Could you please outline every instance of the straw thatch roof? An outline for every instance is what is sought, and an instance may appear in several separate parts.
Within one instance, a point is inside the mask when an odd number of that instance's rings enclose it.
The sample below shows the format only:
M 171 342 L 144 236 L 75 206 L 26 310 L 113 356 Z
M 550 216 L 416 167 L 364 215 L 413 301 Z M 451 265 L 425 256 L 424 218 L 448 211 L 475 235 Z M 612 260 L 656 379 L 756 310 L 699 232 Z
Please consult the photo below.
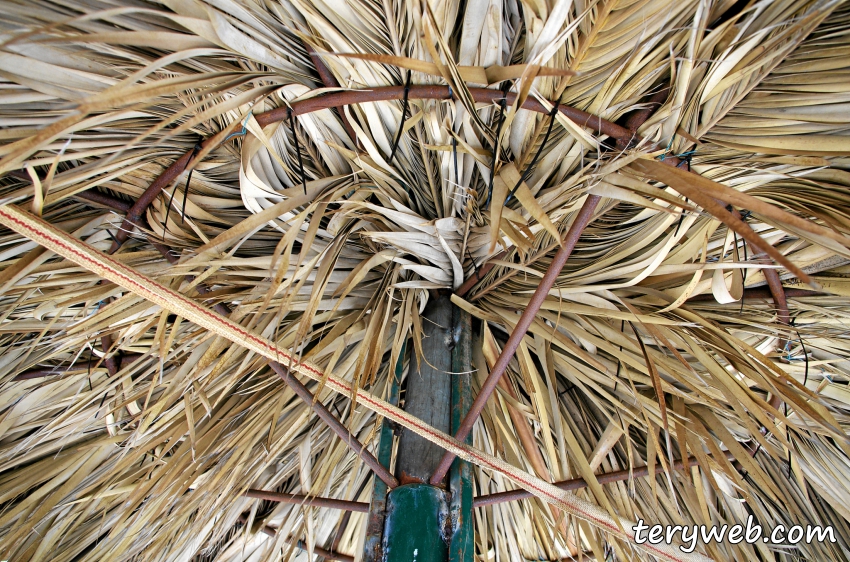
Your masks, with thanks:
M 473 317 L 474 392 L 488 373 L 538 285 L 582 206 L 601 198 L 558 277 L 473 432 L 473 448 L 492 460 L 475 467 L 476 496 L 514 489 L 521 483 L 585 478 L 588 487 L 547 502 L 539 498 L 475 508 L 476 557 L 480 560 L 654 559 L 624 537 L 580 515 L 586 504 L 610 520 L 719 525 L 755 517 L 766 527 L 804 523 L 834 526 L 837 542 L 780 547 L 730 543 L 699 546 L 714 560 L 850 560 L 850 371 L 848 329 L 850 318 L 850 6 L 838 0 L 309 1 L 305 0 L 0 0 L 0 187 L 2 200 L 72 236 L 71 253 L 90 245 L 140 274 L 138 290 L 114 282 L 112 261 L 82 265 L 0 219 L 0 560 L 306 560 L 302 547 L 359 555 L 366 516 L 243 497 L 248 488 L 369 502 L 372 472 L 268 366 L 276 352 L 316 365 L 295 374 L 359 440 L 374 450 L 396 361 L 406 341 L 420 361 L 423 307 L 436 291 L 454 292 L 453 302 Z M 601 485 L 594 475 L 648 466 L 660 474 Z M 200 322 L 176 293 L 230 318 Z M 269 353 L 231 335 L 234 326 L 276 347 Z M 691 457 L 684 470 L 670 463 Z

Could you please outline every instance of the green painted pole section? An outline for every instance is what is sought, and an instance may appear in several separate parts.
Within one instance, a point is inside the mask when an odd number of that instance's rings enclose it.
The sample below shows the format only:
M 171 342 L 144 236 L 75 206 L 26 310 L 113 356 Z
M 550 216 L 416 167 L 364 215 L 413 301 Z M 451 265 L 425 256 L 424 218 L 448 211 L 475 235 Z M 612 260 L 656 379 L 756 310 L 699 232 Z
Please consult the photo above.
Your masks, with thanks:
M 380 562 L 382 558 L 381 546 L 383 538 L 386 511 L 387 485 L 376 476 L 373 481 L 373 489 L 370 509 L 367 520 L 367 528 L 364 549 L 363 562 Z M 377 458 L 383 466 L 389 468 L 391 462 L 393 446 L 393 431 L 388 421 L 384 418 L 381 428 Z M 392 404 L 398 404 L 399 382 L 402 376 L 407 345 L 405 341 L 396 363 L 387 401 Z
M 467 461 L 456 458 L 453 462 L 449 474 L 449 486 L 451 493 L 451 499 L 449 507 L 452 525 L 449 552 L 449 562 L 474 562 L 473 483 L 472 468 Z M 471 387 L 472 367 L 471 317 L 468 313 L 454 306 L 454 333 L 456 337 L 455 346 L 452 351 L 451 428 L 451 433 L 455 433 L 468 412 L 473 400 Z M 472 433 L 465 438 L 468 444 L 472 443 Z
M 448 547 L 446 534 L 448 521 L 448 512 L 445 493 L 442 489 L 426 484 L 417 484 L 401 485 L 390 492 L 387 499 L 387 514 L 383 539 L 384 562 L 445 562 L 448 558 Z

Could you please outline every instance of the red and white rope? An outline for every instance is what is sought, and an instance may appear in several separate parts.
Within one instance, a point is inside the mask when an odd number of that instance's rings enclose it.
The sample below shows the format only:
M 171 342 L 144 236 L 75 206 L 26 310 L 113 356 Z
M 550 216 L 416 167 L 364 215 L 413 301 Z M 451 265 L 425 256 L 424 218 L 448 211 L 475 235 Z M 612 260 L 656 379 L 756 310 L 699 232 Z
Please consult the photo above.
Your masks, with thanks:
M 161 285 L 38 218 L 11 205 L 1 205 L 0 210 L 0 223 L 61 256 L 167 310 L 235 343 L 317 381 L 322 380 L 326 375 L 321 369 L 307 362 L 299 362 L 286 350 L 188 298 Z M 712 560 L 702 555 L 682 552 L 676 545 L 635 544 L 631 521 L 621 519 L 617 521 L 599 507 L 494 457 L 458 441 L 394 406 L 362 390 L 357 390 L 357 401 L 377 413 L 407 428 L 461 458 L 477 465 L 500 473 L 544 501 L 628 542 L 661 560 L 679 562 Z M 349 383 L 331 374 L 327 377 L 326 387 L 345 396 L 351 396 L 352 388 Z

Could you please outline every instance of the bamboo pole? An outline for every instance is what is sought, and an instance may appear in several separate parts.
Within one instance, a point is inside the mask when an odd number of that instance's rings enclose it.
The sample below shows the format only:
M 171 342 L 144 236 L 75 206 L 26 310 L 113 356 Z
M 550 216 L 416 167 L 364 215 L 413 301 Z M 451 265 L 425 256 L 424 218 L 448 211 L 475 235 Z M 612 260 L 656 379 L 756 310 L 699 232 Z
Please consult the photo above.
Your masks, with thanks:
M 332 498 L 314 497 L 305 495 L 281 493 L 263 490 L 254 489 L 250 489 L 242 495 L 249 498 L 261 499 L 279 503 L 299 505 L 366 513 L 369 509 L 369 503 L 341 500 Z
M 499 503 L 531 498 L 534 495 L 524 490 L 514 490 L 475 497 L 473 507 L 482 507 Z M 621 470 L 619 471 L 596 475 L 597 481 L 601 484 L 605 484 L 648 476 L 649 472 L 649 466 Z M 588 484 L 582 477 L 554 483 L 556 487 L 566 491 L 573 491 L 586 488 Z M 676 460 L 672 466 L 672 470 L 681 470 L 686 466 L 682 460 Z M 665 470 L 661 464 L 655 466 L 654 474 L 659 474 Z M 688 467 L 698 462 L 697 457 L 688 457 Z M 730 460 L 734 458 L 730 452 L 726 452 L 726 458 Z
M 93 369 L 105 366 L 103 358 L 93 359 L 81 364 L 70 366 L 72 367 L 30 369 L 15 376 L 11 381 L 19 381 L 63 375 L 68 372 L 72 372 L 76 371 L 83 372 L 88 372 Z M 121 356 L 119 369 L 122 369 L 130 365 L 143 355 L 138 354 L 126 354 Z
M 339 437 L 344 441 L 379 478 L 391 488 L 398 486 L 398 481 L 348 430 L 324 405 L 321 401 L 317 400 L 304 384 L 293 375 L 287 367 L 275 362 L 269 362 L 271 367 L 281 378 L 329 427 Z
M 331 551 L 315 545 L 312 550 L 314 554 L 318 555 L 328 560 L 336 560 L 342 562 L 354 562 L 355 558 L 352 556 Z M 307 546 L 302 540 L 295 540 L 290 537 L 283 539 L 285 543 L 298 548 L 304 551 L 309 551 Z M 260 529 L 265 535 L 272 537 L 277 537 L 277 530 L 272 527 L 264 524 Z M 239 519 L 243 524 L 248 520 L 243 514 Z

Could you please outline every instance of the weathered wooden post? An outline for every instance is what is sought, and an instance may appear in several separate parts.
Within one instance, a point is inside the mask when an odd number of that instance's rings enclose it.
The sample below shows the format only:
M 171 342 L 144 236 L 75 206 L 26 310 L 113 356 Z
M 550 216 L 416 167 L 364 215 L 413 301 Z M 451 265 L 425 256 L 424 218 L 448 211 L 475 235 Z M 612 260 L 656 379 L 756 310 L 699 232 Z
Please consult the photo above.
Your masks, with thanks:
M 386 488 L 376 484 L 369 516 L 363 562 L 471 562 L 474 549 L 472 530 L 472 487 L 470 469 L 463 461 L 456 461 L 448 481 L 435 486 L 428 482 L 445 451 L 405 428 L 400 435 L 396 454 L 395 473 L 402 485 L 386 494 Z M 419 365 L 412 359 L 407 380 L 404 409 L 439 430 L 450 433 L 464 416 L 469 405 L 470 317 L 453 305 L 447 294 L 433 294 L 423 314 L 423 357 Z M 382 463 L 389 460 L 388 429 L 384 426 L 378 458 Z M 400 376 L 402 361 L 400 357 L 396 371 Z M 382 533 L 378 530 L 383 521 Z
M 475 556 L 475 539 L 473 530 L 472 511 L 472 466 L 464 460 L 455 459 L 449 472 L 449 489 L 451 496 L 449 507 L 452 524 L 452 534 L 449 546 L 449 562 L 472 562 Z M 472 403 L 472 322 L 469 314 L 456 306 L 452 306 L 454 314 L 454 325 L 455 345 L 452 351 L 452 432 L 454 434 L 467 414 Z M 472 445 L 472 435 L 468 435 L 465 442 Z
M 449 533 L 448 494 L 444 488 L 432 485 L 428 481 L 444 452 L 429 441 L 404 428 L 400 435 L 396 459 L 395 473 L 402 485 L 391 491 L 387 498 L 387 512 L 383 542 L 384 562 L 447 562 Z M 423 356 L 419 364 L 412 360 L 407 380 L 404 409 L 433 427 L 447 433 L 451 431 L 452 350 L 454 346 L 452 305 L 447 294 L 432 294 L 422 316 L 423 339 L 422 344 Z
M 460 459 L 455 459 L 449 473 L 449 488 L 451 493 L 450 510 L 452 525 L 452 533 L 450 541 L 449 562 L 472 562 L 474 555 L 473 499 L 473 478 L 471 464 Z M 472 379 L 472 359 L 471 316 L 457 306 L 453 306 L 455 343 L 452 353 L 452 373 L 451 432 L 454 434 L 467 414 L 472 403 L 471 383 Z M 465 441 L 472 445 L 472 437 L 470 434 Z

